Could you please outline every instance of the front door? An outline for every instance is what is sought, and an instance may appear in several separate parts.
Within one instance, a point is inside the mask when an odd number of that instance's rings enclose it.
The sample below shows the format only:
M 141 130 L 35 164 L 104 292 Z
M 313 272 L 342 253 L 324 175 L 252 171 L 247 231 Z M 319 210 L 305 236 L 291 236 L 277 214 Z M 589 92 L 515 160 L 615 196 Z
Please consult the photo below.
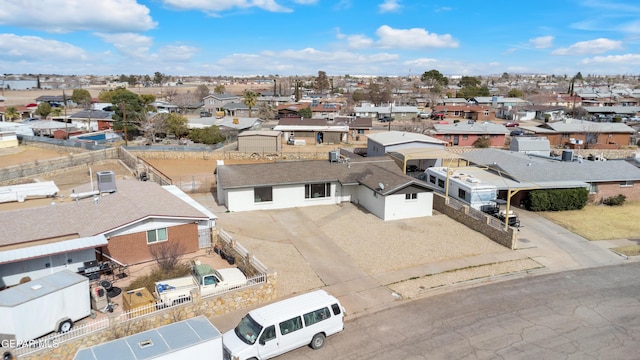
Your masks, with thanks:
M 459 135 L 453 135 L 453 145 L 459 145 Z

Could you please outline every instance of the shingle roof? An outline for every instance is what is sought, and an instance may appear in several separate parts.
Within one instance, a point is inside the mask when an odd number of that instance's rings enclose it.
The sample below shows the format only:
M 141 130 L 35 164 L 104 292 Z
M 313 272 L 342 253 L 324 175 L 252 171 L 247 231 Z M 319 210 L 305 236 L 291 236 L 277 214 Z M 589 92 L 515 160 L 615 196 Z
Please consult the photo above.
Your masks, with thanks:
M 567 181 L 590 182 L 635 181 L 640 181 L 640 169 L 625 161 L 608 160 L 603 162 L 597 161 L 565 162 L 550 158 L 528 155 L 523 153 L 494 149 L 482 149 L 461 154 L 465 158 L 476 164 L 484 165 L 494 169 L 499 169 L 518 180 L 534 182 L 546 182 Z
M 50 239 L 67 236 L 72 237 L 88 237 L 114 230 L 128 224 L 155 217 L 191 219 L 208 219 L 207 215 L 173 195 L 156 183 L 131 180 L 116 180 L 117 191 L 100 197 L 96 204 L 91 198 L 76 201 L 66 198 L 65 202 L 59 202 L 51 206 L 8 211 L 3 212 L 3 225 L 0 229 L 4 235 L 0 239 L 0 246 L 44 239 Z M 76 194 L 91 191 L 90 184 L 76 188 Z
M 442 134 L 506 134 L 510 132 L 504 125 L 487 122 L 476 122 L 472 123 L 462 122 L 451 124 L 434 124 L 435 133 Z
M 583 120 L 568 119 L 564 121 L 552 122 L 541 125 L 541 127 L 546 127 L 558 132 L 568 133 L 573 132 L 573 133 L 588 132 L 592 133 L 596 132 L 601 133 L 635 133 L 634 129 L 623 123 L 605 122 L 595 122 Z
M 236 189 L 260 186 L 267 186 L 301 184 L 324 182 L 339 182 L 345 185 L 351 185 L 362 184 L 382 194 L 388 194 L 410 185 L 424 186 L 413 178 L 403 174 L 395 162 L 388 157 L 374 157 L 346 162 L 330 162 L 325 160 L 295 161 L 285 161 L 272 163 L 252 164 L 226 165 L 218 166 L 217 171 L 219 178 L 219 185 L 224 189 Z M 384 184 L 384 189 L 379 189 L 379 183 Z
M 393 131 L 384 131 L 386 132 L 381 132 L 367 135 L 368 138 L 384 146 L 389 146 L 399 144 L 409 143 L 414 142 L 419 142 L 435 144 L 446 144 L 446 142 L 433 137 L 421 134 L 409 132 Z

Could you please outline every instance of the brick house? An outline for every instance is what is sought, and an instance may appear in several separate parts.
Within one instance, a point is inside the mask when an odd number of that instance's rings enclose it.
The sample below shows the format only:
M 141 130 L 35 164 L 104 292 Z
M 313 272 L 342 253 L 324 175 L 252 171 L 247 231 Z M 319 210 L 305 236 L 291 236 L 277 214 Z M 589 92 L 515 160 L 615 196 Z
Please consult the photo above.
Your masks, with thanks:
M 449 124 L 434 124 L 434 130 L 430 135 L 438 139 L 446 142 L 450 145 L 457 146 L 473 146 L 474 142 L 481 138 L 489 139 L 491 147 L 501 147 L 505 145 L 506 136 L 510 132 L 504 125 L 487 122 L 478 122 L 470 120 Z
M 627 125 L 622 123 L 604 122 L 595 122 L 583 120 L 570 119 L 566 119 L 562 121 L 545 123 L 535 127 L 522 126 L 521 128 L 533 133 L 537 136 L 543 136 L 548 139 L 552 147 L 566 147 L 575 149 L 579 148 L 584 149 L 619 149 L 631 144 L 632 135 L 636 134 L 636 130 Z
M 88 184 L 77 189 L 52 206 L 3 211 L 4 223 L 12 225 L 3 227 L 4 236 L 0 240 L 0 288 L 17 284 L 21 278 L 28 276 L 33 279 L 66 269 L 78 272 L 86 261 L 112 261 L 125 266 L 154 260 L 151 253 L 152 247 L 163 244 L 180 247 L 181 254 L 191 253 L 211 245 L 211 233 L 215 225 L 216 216 L 198 204 L 178 188 L 174 186 L 161 186 L 155 183 L 132 180 L 115 180 L 115 191 L 98 193 Z

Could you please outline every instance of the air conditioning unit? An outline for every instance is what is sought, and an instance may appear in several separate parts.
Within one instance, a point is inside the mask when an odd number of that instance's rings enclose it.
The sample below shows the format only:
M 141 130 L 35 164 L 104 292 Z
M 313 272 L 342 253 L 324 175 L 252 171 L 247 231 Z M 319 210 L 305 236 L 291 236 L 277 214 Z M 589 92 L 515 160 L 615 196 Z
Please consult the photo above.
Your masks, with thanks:
M 115 173 L 112 171 L 101 171 L 96 173 L 98 186 L 98 191 L 101 193 L 107 192 L 112 193 L 116 191 L 116 184 Z
M 339 156 L 340 156 L 338 151 L 330 151 L 329 154 L 329 161 L 332 162 L 338 162 L 339 160 Z

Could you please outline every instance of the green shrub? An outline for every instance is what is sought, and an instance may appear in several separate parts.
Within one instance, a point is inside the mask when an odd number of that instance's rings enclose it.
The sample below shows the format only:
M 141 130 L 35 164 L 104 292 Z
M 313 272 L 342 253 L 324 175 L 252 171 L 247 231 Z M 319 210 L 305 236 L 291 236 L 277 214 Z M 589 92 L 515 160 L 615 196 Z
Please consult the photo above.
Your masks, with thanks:
M 528 210 L 535 211 L 551 211 L 578 210 L 583 208 L 587 205 L 589 191 L 585 188 L 577 188 L 573 189 L 560 189 L 534 190 L 529 193 L 529 197 L 526 203 Z
M 621 194 L 620 194 L 613 197 L 611 197 L 603 199 L 603 203 L 606 205 L 613 206 L 619 206 L 623 205 L 626 200 L 626 196 Z
M 157 282 L 163 280 L 181 277 L 189 275 L 191 271 L 191 264 L 187 263 L 183 264 L 179 264 L 174 268 L 170 271 L 163 271 L 159 268 L 155 268 L 152 272 L 146 275 L 139 277 L 133 281 L 125 291 L 146 287 L 152 294 L 154 291 L 156 281 Z

